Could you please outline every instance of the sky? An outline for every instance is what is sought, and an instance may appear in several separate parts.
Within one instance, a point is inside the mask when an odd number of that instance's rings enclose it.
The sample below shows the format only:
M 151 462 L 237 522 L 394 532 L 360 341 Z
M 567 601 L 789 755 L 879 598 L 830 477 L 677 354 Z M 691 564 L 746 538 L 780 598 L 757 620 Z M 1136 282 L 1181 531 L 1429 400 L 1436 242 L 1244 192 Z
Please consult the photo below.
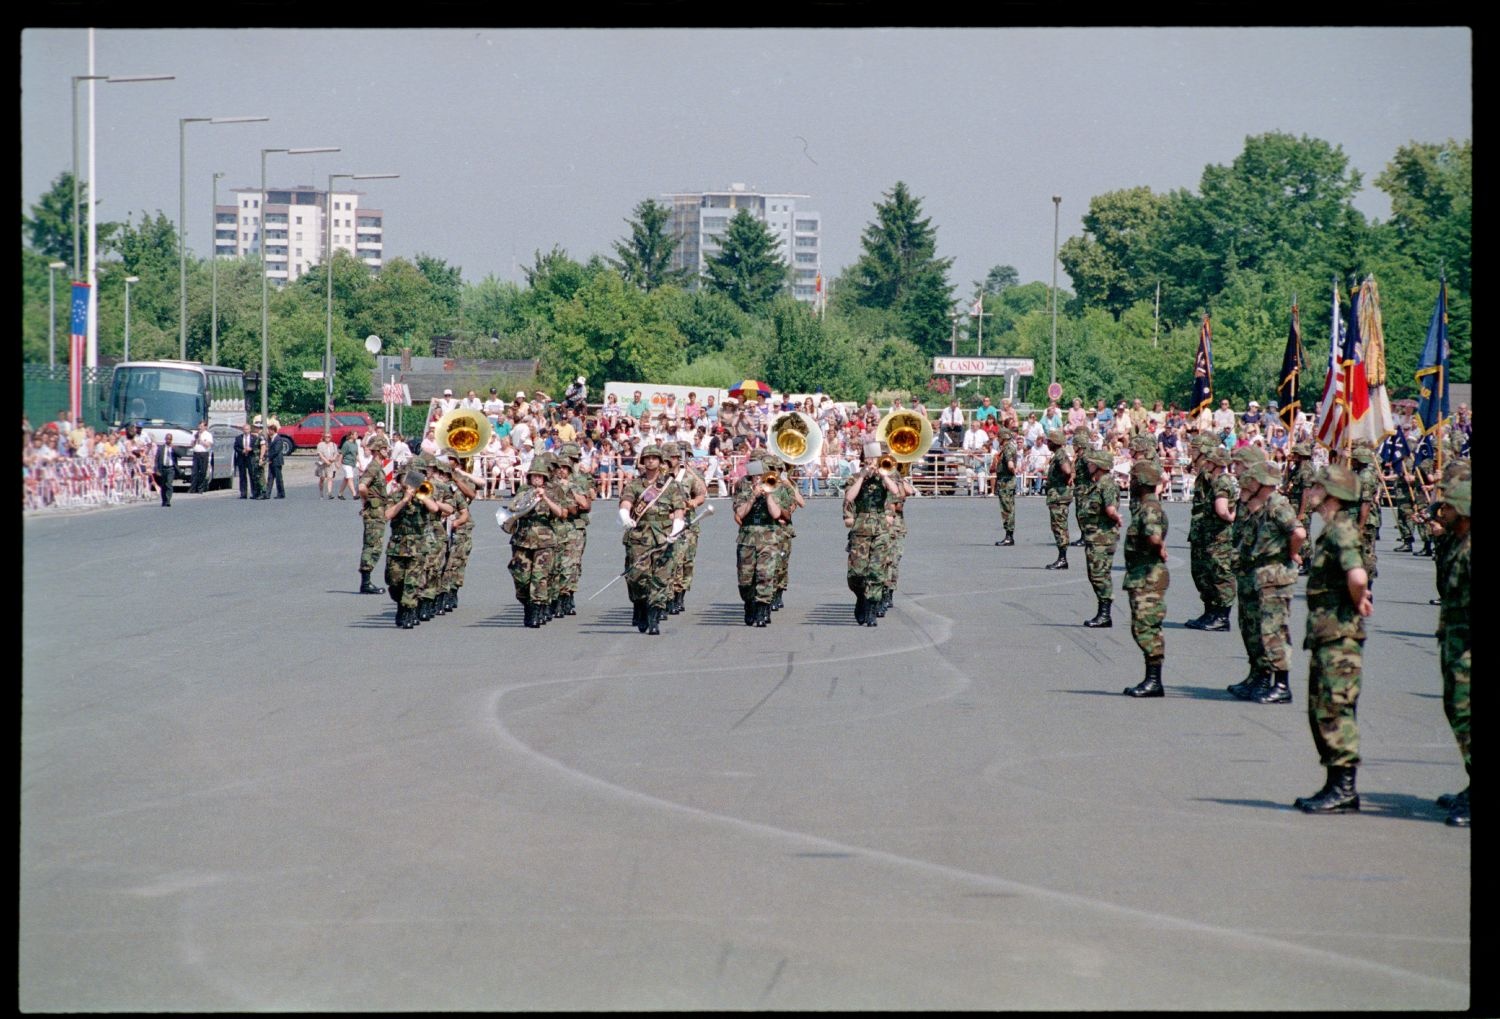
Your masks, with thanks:
M 520 282 L 535 253 L 559 246 L 575 259 L 611 254 L 638 202 L 673 192 L 717 190 L 739 181 L 759 190 L 808 194 L 798 205 L 822 214 L 825 277 L 854 263 L 877 203 L 900 180 L 922 201 L 961 297 L 995 265 L 1014 265 L 1022 282 L 1052 280 L 1055 194 L 1059 243 L 1078 234 L 1091 197 L 1129 187 L 1196 190 L 1205 166 L 1231 164 L 1249 136 L 1278 131 L 1339 145 L 1364 180 L 1355 205 L 1374 219 L 1389 216 L 1389 203 L 1372 182 L 1404 143 L 1472 139 L 1472 37 L 1468 27 L 1258 28 L 463 29 L 97 29 L 93 74 L 176 74 L 174 82 L 96 85 L 95 184 L 100 219 L 121 221 L 160 211 L 176 222 L 179 208 L 179 117 L 270 116 L 270 123 L 187 126 L 188 247 L 200 256 L 208 250 L 213 173 L 221 170 L 220 203 L 234 187 L 259 188 L 261 148 L 339 146 L 340 154 L 268 157 L 267 186 L 326 185 L 329 173 L 400 173 L 400 180 L 365 181 L 361 205 L 384 210 L 386 258 L 438 255 L 475 283 L 490 275 Z M 25 212 L 71 164 L 71 76 L 89 73 L 88 30 L 45 28 L 21 32 L 21 208 Z M 79 88 L 80 162 L 86 168 L 87 84 Z

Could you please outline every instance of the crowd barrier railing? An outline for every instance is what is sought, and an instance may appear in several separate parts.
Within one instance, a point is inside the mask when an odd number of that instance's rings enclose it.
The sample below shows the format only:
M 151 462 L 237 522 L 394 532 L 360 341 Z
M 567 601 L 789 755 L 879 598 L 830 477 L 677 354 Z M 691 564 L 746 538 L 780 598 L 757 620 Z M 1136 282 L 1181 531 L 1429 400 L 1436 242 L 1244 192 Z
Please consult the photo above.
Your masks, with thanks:
M 118 455 L 109 457 L 85 458 L 60 458 L 23 466 L 23 511 L 81 508 L 145 501 L 154 497 L 158 490 L 148 465 L 131 456 Z

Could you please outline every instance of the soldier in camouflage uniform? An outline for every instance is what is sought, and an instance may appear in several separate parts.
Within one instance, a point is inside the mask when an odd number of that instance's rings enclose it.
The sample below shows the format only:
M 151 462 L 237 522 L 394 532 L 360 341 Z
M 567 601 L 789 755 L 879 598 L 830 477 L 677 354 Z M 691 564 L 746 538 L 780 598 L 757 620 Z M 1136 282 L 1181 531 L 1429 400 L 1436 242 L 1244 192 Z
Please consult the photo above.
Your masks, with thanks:
M 526 470 L 526 486 L 535 493 L 536 507 L 501 526 L 511 534 L 512 557 L 508 565 L 513 581 L 517 600 L 523 604 L 524 627 L 537 629 L 546 622 L 545 608 L 552 598 L 550 583 L 554 573 L 553 563 L 556 553 L 556 535 L 551 521 L 562 514 L 564 508 L 554 500 L 549 489 L 550 468 L 547 455 L 539 452 Z M 518 493 L 515 499 L 520 499 L 524 493 Z
M 1264 462 L 1253 465 L 1241 477 L 1241 487 L 1253 492 L 1245 506 L 1254 527 L 1242 565 L 1253 581 L 1248 596 L 1258 601 L 1258 648 L 1261 662 L 1258 681 L 1241 690 L 1237 686 L 1228 688 L 1235 696 L 1265 704 L 1292 703 L 1288 677 L 1292 659 L 1289 625 L 1290 606 L 1306 534 L 1290 502 L 1280 492 L 1280 478 L 1272 464 Z
M 362 501 L 362 550 L 359 563 L 361 582 L 359 594 L 385 594 L 385 589 L 371 584 L 371 575 L 380 560 L 385 544 L 387 523 L 384 511 L 391 500 L 387 490 L 385 471 L 388 463 L 389 443 L 383 436 L 375 435 L 365 443 L 373 458 L 359 479 L 357 491 Z
M 781 499 L 777 498 L 776 490 L 766 483 L 766 457 L 752 454 L 747 464 L 747 473 L 737 482 L 732 495 L 733 516 L 738 527 L 736 547 L 737 583 L 744 606 L 744 625 L 763 627 L 770 623 L 771 605 L 776 593 L 777 561 L 781 553 L 782 539 L 777 530 L 783 511 Z
M 255 455 L 252 463 L 251 480 L 254 499 L 270 499 L 270 493 L 268 486 L 268 462 L 270 455 L 269 443 L 270 439 L 261 417 L 257 414 L 253 423 L 258 436 Z
M 1070 543 L 1070 547 L 1086 547 L 1090 524 L 1086 524 L 1085 508 L 1092 485 L 1092 480 L 1084 458 L 1090 449 L 1087 431 L 1081 428 L 1072 432 L 1068 439 L 1073 458 L 1074 471 L 1073 482 L 1073 497 L 1075 517 L 1081 530 L 1079 538 Z
M 561 511 L 549 517 L 548 521 L 553 530 L 554 543 L 550 574 L 547 585 L 550 598 L 543 603 L 540 611 L 543 624 L 565 614 L 563 594 L 571 571 L 569 551 L 576 546 L 577 529 L 572 519 L 576 507 L 571 482 L 571 464 L 555 452 L 545 454 L 548 480 L 545 490 Z
M 1444 711 L 1459 747 L 1466 773 L 1470 772 L 1470 667 L 1472 644 L 1470 625 L 1470 536 L 1471 480 L 1455 480 L 1444 484 L 1433 511 L 1441 529 L 1436 562 L 1440 605 L 1438 636 L 1443 684 Z M 1470 826 L 1469 789 L 1467 785 L 1461 793 L 1439 796 L 1438 805 L 1449 810 L 1446 824 L 1461 827 Z
M 904 512 L 906 500 L 916 494 L 915 486 L 907 475 L 901 474 L 898 466 L 894 479 L 900 494 L 888 501 L 892 522 L 889 541 L 885 547 L 885 583 L 883 597 L 872 606 L 870 611 L 878 618 L 883 618 L 891 605 L 898 582 L 900 563 L 904 553 L 904 540 L 908 533 Z
M 446 563 L 449 544 L 448 537 L 447 520 L 456 510 L 453 501 L 455 489 L 451 477 L 451 465 L 446 461 L 431 456 L 428 461 L 428 477 L 434 486 L 434 497 L 440 504 L 449 507 L 445 512 L 423 518 L 423 560 L 420 572 L 420 585 L 418 605 L 418 622 L 427 622 L 441 613 L 438 596 Z
M 1366 636 L 1362 620 L 1373 612 L 1357 521 L 1345 508 L 1358 505 L 1361 484 L 1354 473 L 1340 464 L 1331 464 L 1321 472 L 1310 493 L 1324 522 L 1312 555 L 1307 582 L 1308 615 L 1304 647 L 1311 652 L 1308 693 L 1308 717 L 1314 741 L 1328 776 L 1323 788 L 1313 796 L 1296 798 L 1294 805 L 1309 813 L 1358 811 L 1359 803 L 1355 781 L 1359 756 L 1356 710 L 1360 690 L 1363 646 Z
M 389 595 L 397 604 L 396 626 L 409 629 L 420 623 L 420 591 L 423 581 L 425 532 L 428 518 L 440 519 L 445 511 L 451 512 L 451 507 L 439 501 L 435 483 L 431 494 L 418 494 L 421 483 L 429 481 L 426 457 L 415 457 L 408 465 L 409 469 L 402 483 L 400 495 L 386 506 L 385 515 L 390 524 L 390 538 L 386 553 L 386 581 Z
M 1090 476 L 1087 500 L 1082 518 L 1088 543 L 1085 550 L 1087 574 L 1096 596 L 1097 606 L 1096 616 L 1083 623 L 1088 628 L 1112 628 L 1111 614 L 1113 597 L 1112 569 L 1122 518 L 1119 510 L 1118 487 L 1112 477 L 1113 457 L 1106 449 L 1086 451 L 1081 460 Z
M 644 448 L 638 459 L 639 474 L 627 485 L 620 498 L 620 517 L 624 530 L 626 584 L 634 609 L 634 623 L 640 632 L 657 636 L 671 598 L 671 582 L 675 545 L 670 542 L 685 529 L 686 496 L 681 485 L 663 469 L 663 450 L 653 443 Z
M 1019 454 L 1014 433 L 1002 427 L 997 434 L 998 447 L 992 463 L 993 486 L 999 502 L 1005 534 L 1004 540 L 995 542 L 995 546 L 1004 547 L 1014 546 L 1016 482 Z
M 877 468 L 882 446 L 874 441 L 864 444 L 864 469 L 851 478 L 845 490 L 843 506 L 845 527 L 849 528 L 847 581 L 851 591 L 856 595 L 855 618 L 860 625 L 878 626 L 875 608 L 885 596 L 887 548 L 895 518 L 888 503 L 903 496 L 896 471 L 882 471 Z M 1066 513 L 1066 502 L 1061 506 Z
M 472 504 L 477 494 L 476 488 L 457 462 L 450 462 L 450 497 L 456 513 L 448 519 L 447 557 L 439 584 L 437 607 L 440 613 L 455 611 L 458 603 L 458 590 L 463 586 L 467 563 L 472 551 L 474 526 L 472 514 Z
M 780 542 L 780 552 L 776 559 L 776 572 L 775 591 L 771 605 L 772 612 L 784 607 L 783 595 L 789 583 L 789 567 L 793 541 L 797 533 L 791 521 L 794 512 L 805 505 L 805 501 L 792 480 L 788 465 L 773 457 L 766 462 L 769 468 L 779 471 L 779 483 L 774 494 L 782 509 L 782 515 L 776 525 L 776 533 Z
M 1310 538 L 1313 509 L 1306 495 L 1317 472 L 1312 460 L 1312 450 L 1310 444 L 1304 441 L 1293 444 L 1290 449 L 1285 477 L 1285 495 L 1296 513 L 1298 522 Z M 1308 560 L 1303 556 L 1299 568 L 1299 576 L 1305 576 L 1308 571 Z
M 690 449 L 685 443 L 663 443 L 664 452 L 668 459 L 666 469 L 679 478 L 679 483 L 685 496 L 687 526 L 685 531 L 678 540 L 672 558 L 675 567 L 672 580 L 672 596 L 668 608 L 669 614 L 675 615 L 684 611 L 685 594 L 691 588 L 701 525 L 693 519 L 697 509 L 707 501 L 708 492 L 705 480 L 692 466 L 689 458 Z M 779 591 L 773 607 L 780 608 Z M 789 553 L 790 535 L 786 535 L 786 546 Z
M 575 597 L 581 578 L 582 564 L 587 542 L 587 528 L 591 518 L 591 507 L 596 494 L 592 476 L 577 470 L 582 454 L 581 448 L 575 443 L 569 442 L 560 446 L 559 455 L 569 466 L 568 481 L 572 502 L 566 506 L 573 529 L 573 534 L 562 554 L 568 566 L 563 574 L 562 609 L 564 615 L 576 615 Z
M 1048 510 L 1053 538 L 1058 550 L 1058 558 L 1044 568 L 1051 570 L 1067 569 L 1068 527 L 1068 506 L 1071 501 L 1074 478 L 1074 466 L 1065 447 L 1065 439 L 1061 430 L 1053 429 L 1047 433 L 1046 439 L 1052 452 L 1045 479 L 1045 499 Z
M 1373 582 L 1378 574 L 1377 565 L 1376 544 L 1381 522 L 1381 488 L 1379 471 L 1374 450 L 1361 442 L 1351 448 L 1352 469 L 1356 470 L 1360 485 L 1359 505 L 1356 511 L 1361 539 L 1369 590 L 1373 592 Z
M 1267 660 L 1261 638 L 1260 602 L 1256 582 L 1250 567 L 1252 551 L 1260 521 L 1248 504 L 1259 488 L 1258 484 L 1241 481 L 1254 465 L 1266 463 L 1263 451 L 1254 446 L 1237 449 L 1230 455 L 1230 466 L 1236 485 L 1236 510 L 1229 531 L 1230 571 L 1238 607 L 1238 628 L 1249 663 L 1249 673 L 1244 681 L 1231 687 L 1230 692 L 1238 695 L 1256 687 L 1271 670 Z
M 1394 551 L 1410 553 L 1414 551 L 1413 545 L 1416 537 L 1415 520 L 1415 496 L 1411 470 L 1412 452 L 1401 432 L 1397 431 L 1388 436 L 1382 444 L 1379 452 L 1378 463 L 1382 468 L 1382 476 L 1396 516 L 1398 531 L 1401 541 Z
M 1157 493 L 1162 477 L 1161 469 L 1153 462 L 1143 460 L 1132 465 L 1130 476 L 1130 500 L 1132 518 L 1125 537 L 1125 589 L 1130 602 L 1132 635 L 1145 657 L 1145 676 L 1141 684 L 1123 689 L 1125 695 L 1140 698 L 1164 697 L 1161 675 L 1164 652 L 1162 625 L 1165 614 L 1164 598 L 1170 582 L 1166 545 L 1168 522 Z
M 1201 456 L 1204 507 L 1198 517 L 1198 530 L 1191 540 L 1194 554 L 1191 561 L 1193 579 L 1205 606 L 1204 615 L 1186 622 L 1186 628 L 1228 633 L 1230 611 L 1235 601 L 1236 587 L 1232 566 L 1233 538 L 1232 528 L 1238 501 L 1238 487 L 1227 469 L 1231 462 L 1229 453 L 1216 443 Z

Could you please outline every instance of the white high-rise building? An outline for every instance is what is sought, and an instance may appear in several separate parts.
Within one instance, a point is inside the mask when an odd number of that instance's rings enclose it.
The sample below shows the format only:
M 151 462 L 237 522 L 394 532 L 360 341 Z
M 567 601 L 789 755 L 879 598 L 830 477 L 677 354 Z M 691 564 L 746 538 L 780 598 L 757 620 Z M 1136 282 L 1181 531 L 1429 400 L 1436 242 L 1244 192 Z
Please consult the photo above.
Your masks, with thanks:
M 729 221 L 743 208 L 767 225 L 778 241 L 779 253 L 792 270 L 791 294 L 798 300 L 816 304 L 819 299 L 818 285 L 821 274 L 821 215 L 816 212 L 798 208 L 797 202 L 811 197 L 805 194 L 773 193 L 751 190 L 745 183 L 733 183 L 724 191 L 666 194 L 672 210 L 671 230 L 678 243 L 673 254 L 673 268 L 690 270 L 697 279 L 705 273 L 708 260 L 719 252 Z
M 258 256 L 264 225 L 266 276 L 278 286 L 294 280 L 324 261 L 326 190 L 304 185 L 291 188 L 267 188 L 265 210 L 260 209 L 260 188 L 236 188 L 236 204 L 215 206 L 215 255 L 221 257 Z M 362 191 L 332 191 L 332 246 L 350 253 L 378 272 L 383 263 L 383 211 L 359 207 Z

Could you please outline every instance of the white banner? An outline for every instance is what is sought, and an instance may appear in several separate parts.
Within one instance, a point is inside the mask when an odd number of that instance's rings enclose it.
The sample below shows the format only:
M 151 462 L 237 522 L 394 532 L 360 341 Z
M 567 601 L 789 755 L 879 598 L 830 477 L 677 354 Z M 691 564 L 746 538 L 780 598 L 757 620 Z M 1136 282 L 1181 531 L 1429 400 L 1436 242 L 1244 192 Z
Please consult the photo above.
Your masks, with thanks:
M 1013 370 L 1020 376 L 1033 376 L 1035 371 L 1034 359 L 1029 358 L 945 356 L 936 356 L 934 360 L 934 374 L 944 374 L 974 376 L 1002 376 Z
M 674 405 L 678 412 L 687 404 L 689 395 L 694 393 L 700 407 L 705 405 L 710 395 L 714 397 L 716 406 L 722 406 L 728 394 L 726 390 L 713 387 L 687 386 L 662 384 L 640 383 L 606 382 L 600 402 L 606 401 L 609 394 L 614 394 L 620 406 L 624 407 L 631 403 L 636 393 L 640 392 L 642 401 L 648 405 L 649 412 L 653 417 L 668 409 L 668 395 L 677 397 Z

